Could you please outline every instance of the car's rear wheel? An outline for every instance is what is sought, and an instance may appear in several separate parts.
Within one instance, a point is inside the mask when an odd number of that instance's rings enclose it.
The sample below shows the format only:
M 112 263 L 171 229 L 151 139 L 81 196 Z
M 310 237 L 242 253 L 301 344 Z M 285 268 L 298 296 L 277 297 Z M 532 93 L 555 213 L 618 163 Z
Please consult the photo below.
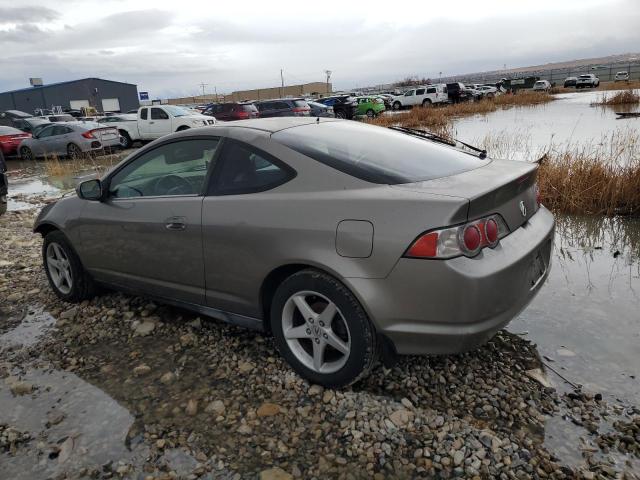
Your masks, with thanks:
M 83 152 L 79 146 L 73 143 L 70 143 L 67 147 L 67 153 L 68 157 L 74 160 L 78 159 L 82 156 Z
M 425 99 L 424 101 L 423 99 L 422 106 L 425 107 L 429 107 L 433 104 L 432 103 L 430 99 Z
M 316 270 L 303 270 L 287 278 L 278 288 L 273 299 L 270 318 L 271 327 L 279 352 L 298 373 L 311 382 L 328 387 L 342 387 L 355 382 L 366 375 L 373 365 L 376 357 L 376 341 L 375 332 L 364 310 L 352 293 L 340 282 L 331 276 Z
M 66 237 L 62 232 L 55 230 L 45 236 L 42 250 L 44 267 L 50 285 L 56 295 L 61 299 L 68 302 L 79 302 L 92 296 L 94 291 L 94 284 L 91 278 L 86 272 L 79 259 Z
M 401 103 L 396 101 L 396 102 L 393 103 L 393 110 L 400 110 L 401 106 Z
M 33 153 L 31 149 L 28 147 L 24 146 L 20 148 L 20 155 L 23 160 L 25 160 L 29 161 L 34 159 Z
M 373 109 L 368 109 L 366 112 L 366 116 L 369 118 L 373 118 L 375 117 L 375 113 Z
M 342 110 L 337 110 L 335 113 L 335 117 L 341 119 L 345 119 L 346 117 L 346 115 L 344 111 Z
M 126 131 L 122 130 L 120 131 L 119 132 L 119 137 L 120 147 L 124 149 L 126 149 L 131 147 L 133 142 L 132 141 L 129 135 Z

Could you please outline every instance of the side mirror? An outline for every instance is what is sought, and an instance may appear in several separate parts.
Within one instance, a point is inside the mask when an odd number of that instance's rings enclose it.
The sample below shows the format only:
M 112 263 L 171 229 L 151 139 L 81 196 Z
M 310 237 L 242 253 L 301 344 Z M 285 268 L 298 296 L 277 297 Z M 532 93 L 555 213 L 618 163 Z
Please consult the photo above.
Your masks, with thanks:
M 103 197 L 102 184 L 99 179 L 92 179 L 83 182 L 78 185 L 76 189 L 77 194 L 79 198 L 87 200 L 101 201 Z

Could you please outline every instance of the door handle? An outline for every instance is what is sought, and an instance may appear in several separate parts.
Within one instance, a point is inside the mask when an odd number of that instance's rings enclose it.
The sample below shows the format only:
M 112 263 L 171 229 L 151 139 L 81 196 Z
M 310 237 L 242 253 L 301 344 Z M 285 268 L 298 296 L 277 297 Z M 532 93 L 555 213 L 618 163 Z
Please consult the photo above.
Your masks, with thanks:
M 183 217 L 170 217 L 165 220 L 165 228 L 169 230 L 185 230 L 186 228 L 185 218 Z
M 156 122 L 150 121 L 149 120 L 149 124 L 153 124 Z

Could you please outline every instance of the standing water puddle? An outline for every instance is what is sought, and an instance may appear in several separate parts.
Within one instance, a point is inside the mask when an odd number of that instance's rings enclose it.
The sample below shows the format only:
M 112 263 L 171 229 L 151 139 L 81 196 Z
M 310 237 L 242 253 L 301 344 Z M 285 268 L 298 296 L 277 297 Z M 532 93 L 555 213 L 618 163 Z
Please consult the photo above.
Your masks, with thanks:
M 0 351 L 7 348 L 26 347 L 35 344 L 44 333 L 55 324 L 55 319 L 48 313 L 42 310 L 42 308 L 37 309 L 30 310 L 25 316 L 19 325 L 7 332 L 0 335 Z

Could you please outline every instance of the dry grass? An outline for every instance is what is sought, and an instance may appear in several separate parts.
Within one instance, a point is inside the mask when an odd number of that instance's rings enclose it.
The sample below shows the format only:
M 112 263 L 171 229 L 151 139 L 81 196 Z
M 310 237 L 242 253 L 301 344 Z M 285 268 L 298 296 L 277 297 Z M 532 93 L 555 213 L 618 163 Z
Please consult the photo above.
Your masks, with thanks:
M 640 89 L 640 80 L 634 80 L 627 82 L 609 82 L 601 83 L 596 90 L 602 91 L 615 90 L 638 89 Z
M 74 159 L 68 158 L 62 158 L 56 155 L 52 155 L 46 156 L 41 164 L 47 176 L 56 177 L 60 177 L 71 176 L 81 174 L 89 174 L 94 173 L 101 174 L 118 163 L 123 157 L 123 153 L 115 153 L 111 154 L 107 154 L 97 157 L 93 155 L 85 155 L 79 158 Z
M 547 93 L 527 91 L 513 95 L 503 95 L 490 99 L 484 99 L 480 101 L 451 104 L 440 107 L 416 107 L 408 111 L 393 115 L 383 115 L 374 119 L 370 123 L 381 126 L 390 126 L 397 125 L 414 128 L 426 127 L 432 130 L 447 130 L 454 119 L 467 116 L 490 113 L 501 108 L 507 108 L 515 106 L 533 106 L 543 104 L 554 100 L 553 96 Z
M 553 148 L 545 154 L 541 162 L 539 173 L 539 184 L 543 203 L 551 209 L 561 212 L 575 214 L 640 215 L 640 138 L 634 129 L 617 133 L 600 143 L 584 145 L 579 148 L 568 146 L 564 148 Z
M 640 102 L 640 95 L 636 93 L 631 89 L 619 91 L 612 95 L 608 95 L 607 93 L 603 94 L 597 102 L 592 103 L 593 106 L 604 105 L 621 105 L 636 104 Z

